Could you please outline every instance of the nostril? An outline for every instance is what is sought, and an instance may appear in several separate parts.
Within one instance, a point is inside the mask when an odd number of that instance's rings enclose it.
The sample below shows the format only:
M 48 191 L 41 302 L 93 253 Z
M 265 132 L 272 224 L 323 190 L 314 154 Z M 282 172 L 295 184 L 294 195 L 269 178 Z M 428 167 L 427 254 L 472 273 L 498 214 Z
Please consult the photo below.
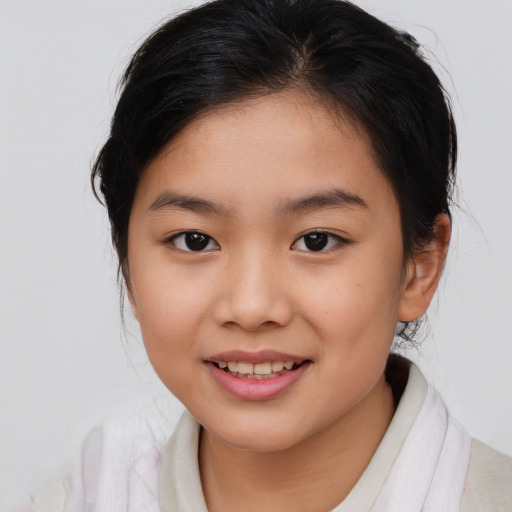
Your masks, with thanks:
M 246 331 L 253 332 L 269 331 L 288 324 L 292 317 L 292 306 L 283 290 L 276 281 L 268 276 L 262 276 L 258 273 L 259 280 L 244 278 L 229 280 L 225 288 L 219 291 L 219 297 L 214 306 L 213 314 L 217 323 L 229 329 L 241 328 Z
M 278 322 L 274 321 L 255 322 L 251 322 L 246 319 L 239 319 L 239 321 L 232 320 L 224 322 L 223 326 L 229 329 L 238 329 L 242 328 L 246 331 L 253 332 L 263 332 L 270 331 L 274 329 L 278 328 L 282 325 Z

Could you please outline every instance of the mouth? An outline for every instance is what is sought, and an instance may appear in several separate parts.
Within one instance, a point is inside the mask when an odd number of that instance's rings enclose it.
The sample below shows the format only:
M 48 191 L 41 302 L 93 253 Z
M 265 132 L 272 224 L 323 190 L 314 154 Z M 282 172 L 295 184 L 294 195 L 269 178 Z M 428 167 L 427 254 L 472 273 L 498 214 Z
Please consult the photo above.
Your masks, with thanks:
M 211 375 L 216 383 L 231 395 L 244 400 L 265 400 L 277 398 L 295 385 L 297 381 L 301 379 L 313 362 L 308 359 L 295 358 L 289 355 L 273 352 L 262 352 L 255 354 L 235 351 L 219 354 L 205 361 Z
M 241 361 L 230 361 L 220 360 L 211 362 L 217 368 L 232 376 L 246 379 L 263 380 L 276 378 L 296 370 L 307 361 L 297 363 L 293 361 L 270 361 L 257 363 L 253 363 Z

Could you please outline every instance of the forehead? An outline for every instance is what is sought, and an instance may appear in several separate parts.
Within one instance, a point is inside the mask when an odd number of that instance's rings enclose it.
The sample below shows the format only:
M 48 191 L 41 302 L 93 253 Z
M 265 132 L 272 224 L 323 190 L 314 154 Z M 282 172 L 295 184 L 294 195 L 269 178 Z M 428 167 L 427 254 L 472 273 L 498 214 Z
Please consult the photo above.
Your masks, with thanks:
M 319 100 L 294 91 L 272 94 L 218 108 L 195 119 L 157 155 L 147 168 L 139 184 L 136 199 L 143 199 L 147 208 L 152 197 L 167 189 L 174 192 L 220 200 L 234 208 L 254 207 L 259 206 L 263 209 L 287 199 L 304 195 L 314 189 L 341 189 L 362 199 L 374 208 L 389 201 L 396 207 L 396 202 L 388 182 L 376 163 L 366 137 L 355 121 L 348 117 L 340 117 L 339 113 Z

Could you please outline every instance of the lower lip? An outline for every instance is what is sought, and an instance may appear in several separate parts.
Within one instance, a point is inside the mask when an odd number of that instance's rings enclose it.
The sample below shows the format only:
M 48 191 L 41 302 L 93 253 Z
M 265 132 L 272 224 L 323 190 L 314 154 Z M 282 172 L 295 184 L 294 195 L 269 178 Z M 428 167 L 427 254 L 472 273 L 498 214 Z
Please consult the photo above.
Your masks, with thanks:
M 310 365 L 310 361 L 302 364 L 296 369 L 285 373 L 276 377 L 265 379 L 251 379 L 233 376 L 232 374 L 220 369 L 212 363 L 208 361 L 207 366 L 212 376 L 217 383 L 230 394 L 238 398 L 246 400 L 266 400 L 276 398 L 290 388 L 303 374 Z

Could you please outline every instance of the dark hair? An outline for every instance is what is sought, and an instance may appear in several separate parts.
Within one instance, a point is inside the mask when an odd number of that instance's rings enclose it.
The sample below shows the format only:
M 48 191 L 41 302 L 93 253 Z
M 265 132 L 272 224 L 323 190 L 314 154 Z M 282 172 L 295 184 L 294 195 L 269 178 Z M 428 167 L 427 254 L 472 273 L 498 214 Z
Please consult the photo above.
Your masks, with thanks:
M 378 164 L 391 183 L 400 208 L 405 257 L 412 257 L 416 249 L 433 239 L 433 225 L 436 214 L 448 212 L 456 164 L 456 132 L 449 101 L 436 75 L 421 56 L 418 45 L 410 35 L 397 31 L 349 2 L 338 0 L 216 0 L 185 12 L 164 24 L 147 39 L 133 57 L 121 81 L 122 91 L 112 122 L 110 135 L 94 163 L 92 179 L 105 199 L 112 228 L 112 237 L 119 259 L 120 268 L 129 284 L 126 265 L 128 224 L 134 195 L 142 172 L 163 147 L 199 114 L 226 104 L 295 87 L 325 100 L 327 106 L 355 119 L 368 137 Z

